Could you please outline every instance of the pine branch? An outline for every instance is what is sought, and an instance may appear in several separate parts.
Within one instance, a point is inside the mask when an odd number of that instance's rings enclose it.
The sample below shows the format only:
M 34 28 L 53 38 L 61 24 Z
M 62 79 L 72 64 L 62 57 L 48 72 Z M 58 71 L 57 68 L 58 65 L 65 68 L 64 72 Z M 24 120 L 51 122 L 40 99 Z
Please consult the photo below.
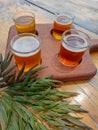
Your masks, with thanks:
M 44 67 L 43 67 L 36 69 L 31 68 L 28 72 L 24 73 L 25 64 L 23 68 L 19 71 L 17 75 L 14 69 L 16 67 L 14 66 L 9 67 L 12 60 L 12 56 L 9 52 L 5 57 L 4 60 L 1 54 L 0 57 L 0 107 L 0 130 L 51 130 L 60 130 L 64 129 L 69 130 L 92 130 L 92 128 L 91 128 L 82 122 L 80 118 L 76 116 L 72 116 L 72 114 L 77 115 L 78 112 L 84 113 L 88 111 L 83 110 L 79 105 L 71 104 L 69 103 L 67 99 L 73 96 L 77 96 L 77 93 L 73 92 L 61 92 L 57 89 L 60 87 L 61 83 L 60 81 L 52 79 L 52 76 L 49 76 L 38 78 L 38 75 L 42 69 L 46 68 Z

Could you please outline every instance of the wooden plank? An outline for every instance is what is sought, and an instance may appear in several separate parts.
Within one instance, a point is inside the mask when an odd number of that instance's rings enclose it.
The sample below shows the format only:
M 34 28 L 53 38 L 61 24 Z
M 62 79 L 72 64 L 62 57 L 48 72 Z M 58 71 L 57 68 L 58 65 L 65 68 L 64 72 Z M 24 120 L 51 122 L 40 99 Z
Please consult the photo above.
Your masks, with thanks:
M 66 83 L 63 85 L 62 86 L 62 91 L 73 91 L 79 93 L 79 95 L 74 97 L 71 99 L 72 103 L 76 104 L 81 105 L 82 108 L 88 111 L 88 114 L 83 115 L 83 114 L 79 116 L 82 117 L 83 117 L 83 121 L 90 125 L 94 130 L 98 130 L 98 112 L 97 114 L 98 102 L 97 97 L 98 93 L 95 88 L 93 88 L 90 84 L 85 81 L 77 81 L 79 82 L 74 82 L 74 85 L 72 82 L 68 83 Z
M 51 0 L 49 1 L 45 0 L 47 1 L 41 1 L 43 0 L 38 1 L 30 0 L 24 0 L 27 1 L 29 3 L 34 5 L 42 9 L 47 11 L 52 14 L 53 14 L 58 10 L 56 9 L 60 10 L 62 10 L 60 9 L 67 11 L 68 13 L 68 11 L 76 16 L 75 21 L 74 19 L 74 23 L 80 26 L 85 28 L 86 29 L 95 33 L 98 34 L 98 9 L 97 10 L 98 1 L 94 0 L 89 0 L 89 3 L 88 0 L 84 1 L 80 0 L 73 1 L 75 0 L 66 0 L 66 2 L 63 0 L 62 1 L 62 2 L 58 0 L 58 1 L 55 2 Z

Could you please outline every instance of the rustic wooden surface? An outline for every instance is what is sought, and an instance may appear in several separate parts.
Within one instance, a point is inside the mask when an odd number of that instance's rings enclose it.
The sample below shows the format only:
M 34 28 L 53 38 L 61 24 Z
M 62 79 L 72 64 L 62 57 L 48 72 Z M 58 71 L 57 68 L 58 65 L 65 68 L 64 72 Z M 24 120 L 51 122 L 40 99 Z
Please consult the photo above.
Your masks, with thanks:
M 82 108 L 86 109 L 90 113 L 81 115 L 83 117 L 83 121 L 87 124 L 91 126 L 94 130 L 98 130 L 98 72 L 93 78 L 89 80 L 70 82 L 66 82 L 61 86 L 61 90 L 64 91 L 74 91 L 79 93 L 79 95 L 74 98 L 71 99 L 72 103 L 80 104 Z M 8 33 L 9 27 L 13 25 L 12 17 L 17 10 L 31 10 L 35 13 L 36 17 L 36 23 L 53 23 L 53 15 L 35 6 L 27 5 L 22 3 L 23 1 L 20 2 L 23 4 L 15 4 L 16 0 L 11 1 L 5 0 L 1 0 L 0 3 L 0 43 L 0 52 L 5 53 L 5 50 L 7 42 Z M 81 20 L 82 19 L 86 20 L 89 15 L 90 19 L 90 20 L 94 18 L 94 19 L 98 19 L 98 15 L 97 11 L 98 5 L 97 7 L 98 0 L 74 0 L 69 0 L 69 4 L 68 6 L 67 4 L 67 8 L 70 8 L 70 5 L 72 5 L 72 2 L 77 2 L 75 5 L 75 7 L 78 2 L 78 5 L 76 9 L 74 6 L 74 10 L 79 13 L 78 11 L 80 11 L 81 16 Z M 80 26 L 75 24 L 75 26 L 76 28 L 81 30 L 84 31 L 89 34 L 89 36 L 93 39 L 98 39 L 98 35 Z M 90 55 L 98 71 L 98 50 Z M 64 10 L 64 3 L 63 5 L 64 0 L 59 0 L 54 2 L 52 1 L 53 6 L 55 6 L 55 8 L 61 9 L 62 7 Z M 81 3 L 85 6 L 85 10 L 81 8 L 80 10 L 81 5 Z M 90 11 L 88 11 L 88 6 L 92 4 L 91 8 L 90 9 L 89 7 Z M 93 9 L 95 9 L 95 12 L 92 13 L 92 7 L 93 5 Z M 51 2 L 51 0 L 45 2 L 49 2 L 48 4 L 52 3 Z M 42 0 L 44 1 L 40 0 L 38 1 L 44 2 L 46 1 Z M 94 28 L 98 28 L 98 27 L 95 23 L 96 27 Z M 66 0 L 67 1 L 68 3 L 68 0 Z M 84 16 L 85 13 L 85 18 Z M 56 3 L 56 6 L 55 5 Z
M 94 32 L 98 34 L 98 0 L 61 0 L 63 1 L 59 0 L 56 0 L 56 2 L 53 2 L 53 0 L 35 0 L 37 1 L 33 0 L 24 0 L 26 1 L 43 9 L 44 9 L 50 13 L 53 13 L 57 11 L 64 10 L 64 11 L 72 13 L 75 17 L 74 23 L 89 30 L 90 31 Z M 94 15 L 96 14 L 97 16 Z

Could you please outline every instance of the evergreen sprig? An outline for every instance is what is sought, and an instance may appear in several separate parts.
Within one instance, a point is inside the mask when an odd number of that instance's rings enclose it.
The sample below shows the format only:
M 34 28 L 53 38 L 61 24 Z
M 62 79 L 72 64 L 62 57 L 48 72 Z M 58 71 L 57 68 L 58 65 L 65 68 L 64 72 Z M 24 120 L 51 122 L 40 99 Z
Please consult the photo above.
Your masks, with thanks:
M 39 72 L 45 67 L 43 67 L 36 69 L 31 68 L 28 72 L 24 73 L 25 64 L 23 67 L 17 74 L 15 71 L 15 67 L 17 66 L 11 66 L 10 68 L 10 64 L 12 60 L 12 56 L 9 52 L 3 59 L 2 54 L 0 54 L 0 130 L 91 130 L 93 129 L 83 123 L 79 117 L 72 115 L 77 115 L 78 112 L 83 112 L 81 113 L 87 112 L 78 105 L 72 104 L 70 104 L 67 99 L 78 94 L 74 92 L 61 92 L 57 89 L 60 87 L 60 81 L 52 79 L 52 76 L 48 76 L 39 78 L 38 77 Z

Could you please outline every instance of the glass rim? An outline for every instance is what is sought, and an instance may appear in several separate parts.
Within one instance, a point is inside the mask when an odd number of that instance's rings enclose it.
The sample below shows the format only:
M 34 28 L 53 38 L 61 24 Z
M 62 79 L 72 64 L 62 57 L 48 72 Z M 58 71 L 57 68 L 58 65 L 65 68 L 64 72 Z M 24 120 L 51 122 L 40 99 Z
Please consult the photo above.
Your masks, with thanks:
M 29 54 L 29 53 L 36 52 L 37 50 L 40 49 L 40 46 L 41 46 L 41 41 L 40 38 L 36 34 L 32 34 L 32 33 L 21 33 L 21 34 L 17 34 L 13 36 L 13 38 L 11 39 L 11 41 L 10 41 L 10 47 L 13 52 L 13 53 L 19 53 L 19 54 Z M 35 50 L 31 50 L 31 51 L 24 51 L 24 52 L 18 51 L 13 48 L 13 43 L 18 39 L 22 37 L 25 37 L 25 36 L 32 36 L 38 40 L 39 44 L 38 47 Z M 16 39 L 16 38 L 18 38 Z M 15 39 L 16 39 L 16 40 Z
M 66 33 L 70 31 L 73 31 L 82 33 L 87 37 L 87 41 L 84 37 L 83 39 L 85 39 L 87 43 L 87 45 L 83 47 L 78 47 L 67 44 L 67 46 L 69 46 L 73 48 L 79 49 L 83 49 L 89 47 L 90 46 L 91 40 L 88 34 L 80 30 L 76 29 L 70 29 L 68 30 L 63 32 L 62 37 L 62 41 L 65 43 L 69 43 L 65 41 L 64 38 Z M 78 33 L 77 32 L 77 34 L 78 34 Z M 71 35 L 71 34 L 70 33 L 70 35 Z M 80 34 L 80 36 L 81 36 L 81 35 Z
M 32 15 L 35 19 L 35 14 L 31 11 L 27 11 L 29 10 L 25 11 L 27 10 L 23 11 L 17 11 L 13 16 L 12 18 L 15 22 L 17 18 L 20 17 L 20 14 L 25 14 L 22 16 L 25 16 L 27 14 L 25 13 L 32 14 Z

